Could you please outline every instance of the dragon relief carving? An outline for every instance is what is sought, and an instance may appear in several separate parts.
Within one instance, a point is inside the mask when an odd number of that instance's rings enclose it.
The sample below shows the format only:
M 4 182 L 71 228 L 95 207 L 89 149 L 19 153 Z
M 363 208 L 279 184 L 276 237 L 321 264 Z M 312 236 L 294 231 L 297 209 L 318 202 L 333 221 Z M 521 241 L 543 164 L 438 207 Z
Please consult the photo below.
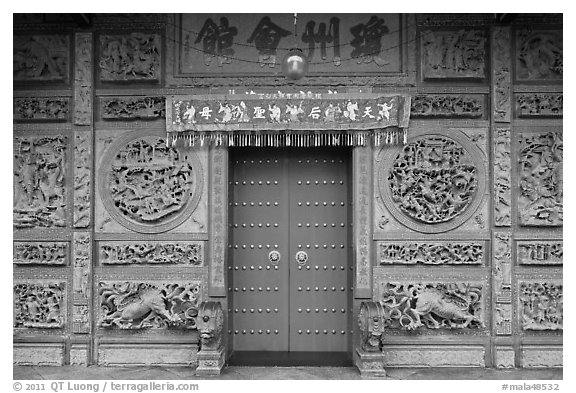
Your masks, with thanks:
M 14 302 L 14 317 L 13 326 L 16 328 L 32 328 L 55 329 L 64 327 L 66 310 L 64 301 L 65 287 L 65 283 L 17 283 L 13 286 Z
M 458 30 L 434 31 L 430 30 L 422 31 L 420 36 L 421 40 L 423 59 L 423 75 L 425 79 L 434 78 L 485 78 L 486 40 L 487 42 L 486 32 L 482 30 Z
M 563 330 L 563 286 L 561 283 L 543 282 L 521 282 L 519 286 L 519 292 L 521 323 L 523 330 L 535 330 L 539 331 L 548 330 Z
M 561 80 L 563 77 L 563 37 L 562 30 L 519 30 L 516 36 L 516 78 L 523 81 L 542 80 Z
M 406 145 L 396 157 L 389 172 L 388 178 L 392 201 L 402 213 L 416 221 L 426 224 L 436 224 L 449 221 L 462 214 L 472 201 L 478 188 L 478 172 L 475 164 L 471 161 L 461 145 L 448 137 L 440 136 L 427 136 Z
M 19 121 L 67 121 L 70 109 L 69 99 L 65 97 L 55 97 L 47 98 L 40 97 L 36 98 L 18 98 L 14 99 L 14 120 Z
M 480 95 L 416 95 L 411 102 L 411 106 L 410 117 L 415 118 L 482 118 L 484 114 L 484 98 Z
M 14 81 L 45 81 L 68 82 L 69 56 L 69 37 L 66 35 L 14 35 L 13 42 L 13 77 Z
M 383 283 L 380 301 L 384 307 L 384 311 L 388 318 L 387 327 L 394 329 L 403 329 L 412 330 L 422 327 L 430 329 L 474 329 L 485 328 L 482 319 L 482 288 L 480 284 L 466 283 L 431 283 L 427 284 L 417 283 Z
M 165 97 L 148 96 L 150 97 L 125 97 L 101 98 L 102 118 L 106 120 L 133 119 L 148 119 L 165 118 L 165 114 L 166 110 L 165 105 Z
M 462 242 L 458 243 L 440 242 L 435 243 L 411 242 L 396 242 L 392 243 L 379 243 L 380 265 L 395 264 L 418 264 L 418 263 L 435 265 L 446 264 L 481 264 L 484 256 L 484 247 L 482 243 Z
M 15 137 L 14 142 L 14 200 L 13 215 L 14 225 L 17 229 L 39 227 L 66 227 L 66 160 L 67 138 L 61 135 L 55 136 L 33 137 Z
M 541 117 L 563 117 L 563 93 L 525 93 L 516 95 L 516 101 L 518 117 L 522 118 Z
M 160 75 L 160 53 L 161 49 L 160 38 L 158 34 L 136 32 L 131 34 L 121 35 L 100 35 L 101 52 L 100 59 L 100 79 L 103 81 L 132 81 L 136 80 L 153 81 L 159 81 Z
M 222 344 L 222 334 L 224 322 L 224 316 L 220 302 L 212 301 L 202 302 L 198 314 L 197 327 L 201 340 L 201 351 L 212 350 L 218 350 Z
M 68 242 L 30 242 L 24 243 L 15 241 L 13 249 L 13 264 L 23 264 L 27 265 L 31 264 L 46 265 L 66 265 L 68 258 Z
M 100 244 L 100 260 L 101 264 L 111 265 L 132 264 L 188 264 L 198 266 L 202 265 L 202 247 L 200 243 L 187 243 L 183 242 L 173 243 L 163 243 L 142 242 L 138 243 L 130 243 Z
M 101 316 L 97 326 L 104 328 L 135 329 L 151 328 L 156 329 L 176 328 L 185 329 L 195 329 L 199 306 L 201 300 L 200 285 L 196 283 L 176 284 L 156 284 L 137 282 L 100 282 L 98 288 L 99 302 L 101 310 Z
M 561 133 L 550 132 L 545 134 L 522 134 L 520 140 L 521 147 L 519 157 L 520 194 L 518 204 L 521 225 L 528 226 L 561 226 L 563 222 L 563 138 Z

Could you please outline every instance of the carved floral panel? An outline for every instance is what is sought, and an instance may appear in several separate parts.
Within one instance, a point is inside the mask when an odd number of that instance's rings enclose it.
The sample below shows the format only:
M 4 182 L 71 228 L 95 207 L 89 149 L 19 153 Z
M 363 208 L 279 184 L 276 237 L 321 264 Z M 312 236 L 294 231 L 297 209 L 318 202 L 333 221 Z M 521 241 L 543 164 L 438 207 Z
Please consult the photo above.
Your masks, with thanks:
M 150 241 L 146 242 L 106 242 L 99 245 L 100 264 L 107 265 L 148 264 L 184 264 L 198 266 L 203 266 L 203 250 L 201 242 L 153 242 Z
M 522 330 L 534 330 L 538 331 L 555 330 L 563 330 L 563 286 L 561 282 L 529 282 L 523 281 L 519 283 L 519 307 Z
M 187 329 L 195 329 L 198 310 L 202 300 L 201 287 L 199 282 L 168 283 L 154 283 L 130 281 L 111 281 L 109 282 L 99 282 L 97 290 L 97 299 L 100 312 L 98 323 L 99 328 L 114 329 L 166 329 L 170 328 Z
M 551 117 L 558 118 L 563 116 L 563 93 L 523 93 L 521 94 L 516 94 L 516 112 L 518 117 L 523 118 Z
M 482 284 L 465 282 L 441 283 L 414 283 L 382 282 L 380 288 L 380 295 L 379 300 L 385 309 L 385 315 L 389 315 L 386 322 L 386 329 L 406 329 L 411 330 L 419 328 L 432 329 L 467 329 L 474 330 L 484 328 L 483 315 L 483 304 Z
M 67 265 L 69 256 L 68 246 L 68 242 L 15 242 L 13 246 L 13 263 L 20 265 Z
M 428 94 L 424 95 L 416 95 L 411 102 L 411 107 L 410 118 L 484 118 L 484 108 L 484 95 L 462 94 L 453 95 L 441 94 Z
M 559 240 L 560 241 L 521 240 L 523 241 L 517 241 L 517 259 L 519 264 L 526 265 L 563 265 L 563 241 Z
M 65 121 L 68 119 L 70 109 L 69 98 L 65 97 L 51 97 L 49 98 L 39 97 L 33 98 L 14 98 L 14 120 L 23 122 L 30 121 Z
M 516 79 L 520 81 L 547 81 L 562 80 L 563 76 L 563 34 L 562 30 L 520 30 L 516 32 Z
M 66 318 L 65 289 L 65 283 L 61 282 L 16 282 L 13 287 L 14 305 L 14 314 L 13 326 L 16 328 L 30 328 L 55 329 L 64 327 Z
M 479 242 L 403 242 L 396 241 L 392 242 L 378 242 L 378 252 L 380 265 L 396 264 L 428 264 L 432 265 L 451 264 L 482 264 L 484 257 L 484 244 Z
M 66 206 L 67 202 L 66 187 L 66 174 L 67 164 L 66 160 L 67 138 L 61 135 L 56 136 L 22 137 L 14 137 L 14 200 L 13 215 L 14 225 L 17 229 L 40 227 L 46 228 L 57 227 L 65 227 L 67 223 L 67 217 Z
M 467 78 L 483 79 L 486 75 L 486 49 L 487 35 L 485 30 L 461 29 L 463 30 L 449 30 L 443 31 L 433 30 L 425 30 L 420 33 L 422 64 L 422 76 L 426 79 Z
M 541 133 L 535 134 L 520 134 L 519 166 L 520 188 L 518 207 L 520 218 L 520 224 L 524 226 L 561 226 L 563 222 L 563 138 L 562 133 L 549 132 L 545 134 Z
M 165 118 L 166 114 L 166 101 L 165 97 L 157 96 L 149 96 L 145 97 L 123 97 L 101 98 L 101 115 L 104 120 L 119 120 L 140 119 L 147 120 L 159 118 Z
M 100 59 L 99 63 L 100 71 L 100 80 L 108 82 L 125 81 L 136 81 L 138 80 L 156 82 L 160 80 L 161 68 L 161 46 L 160 35 L 151 33 L 134 32 L 134 33 L 122 35 L 100 35 Z
M 62 82 L 68 82 L 69 78 L 69 37 L 66 35 L 14 35 L 13 40 L 13 81 L 39 81 Z

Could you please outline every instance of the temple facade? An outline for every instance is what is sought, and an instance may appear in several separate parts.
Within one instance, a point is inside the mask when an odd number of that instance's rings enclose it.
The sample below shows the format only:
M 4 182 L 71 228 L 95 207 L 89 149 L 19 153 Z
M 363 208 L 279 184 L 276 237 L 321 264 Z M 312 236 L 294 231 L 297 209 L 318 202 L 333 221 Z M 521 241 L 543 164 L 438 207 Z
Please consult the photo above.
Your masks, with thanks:
M 384 375 L 387 367 L 469 367 L 524 368 L 562 367 L 563 297 L 563 130 L 563 65 L 562 14 L 15 14 L 14 18 L 13 195 L 13 360 L 17 365 L 177 365 L 195 367 L 199 374 L 217 374 L 227 365 L 355 365 L 365 375 Z

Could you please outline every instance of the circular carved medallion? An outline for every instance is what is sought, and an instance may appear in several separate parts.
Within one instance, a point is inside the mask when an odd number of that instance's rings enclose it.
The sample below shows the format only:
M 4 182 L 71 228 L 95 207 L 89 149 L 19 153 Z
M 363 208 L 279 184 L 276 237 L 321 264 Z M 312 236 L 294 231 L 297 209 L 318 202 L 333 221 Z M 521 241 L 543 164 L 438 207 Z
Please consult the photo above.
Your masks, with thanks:
M 308 256 L 306 252 L 302 251 L 298 251 L 295 256 L 296 259 L 299 265 L 305 265 L 308 260 Z
M 269 261 L 274 265 L 278 265 L 279 262 L 281 258 L 281 254 L 278 251 L 274 250 L 269 252 Z
M 461 135 L 449 135 L 428 134 L 412 137 L 408 144 L 398 149 L 394 149 L 384 154 L 379 171 L 379 187 L 381 196 L 384 203 L 394 217 L 409 228 L 422 232 L 431 233 L 443 232 L 455 228 L 470 218 L 479 205 L 485 190 L 486 172 L 481 151 Z
M 159 233 L 172 229 L 186 220 L 198 205 L 202 190 L 203 176 L 200 162 L 195 152 L 167 147 L 163 136 L 155 135 L 144 135 L 140 131 L 122 136 L 105 154 L 102 161 L 103 165 L 99 177 L 99 189 L 107 211 L 122 225 L 129 229 L 143 233 Z

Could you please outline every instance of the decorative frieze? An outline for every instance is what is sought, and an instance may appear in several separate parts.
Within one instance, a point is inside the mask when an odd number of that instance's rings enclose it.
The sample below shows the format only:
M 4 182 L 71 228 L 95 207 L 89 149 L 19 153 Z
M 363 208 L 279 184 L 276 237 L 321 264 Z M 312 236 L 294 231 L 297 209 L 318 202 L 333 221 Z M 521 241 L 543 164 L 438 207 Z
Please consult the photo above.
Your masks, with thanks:
M 479 79 L 485 78 L 486 68 L 486 49 L 487 35 L 485 30 L 463 29 L 461 30 L 423 30 L 420 34 L 422 61 L 422 74 L 424 79 L 470 78 Z
M 516 103 L 516 113 L 519 118 L 537 118 L 541 117 L 546 118 L 561 118 L 563 115 L 563 93 L 524 93 L 515 95 Z
M 484 328 L 483 315 L 483 294 L 482 284 L 478 283 L 464 282 L 438 283 L 404 282 L 382 282 L 379 301 L 384 305 L 385 315 L 389 315 L 387 329 L 406 329 L 411 330 L 419 328 L 432 329 L 458 329 L 475 330 Z
M 108 242 L 99 244 L 99 264 L 106 265 L 151 264 L 184 264 L 198 266 L 203 266 L 203 252 L 202 243 L 198 242 L 159 242 L 155 241 L 139 242 L 119 242 Z
M 210 295 L 213 296 L 217 295 L 221 296 L 226 294 L 225 283 L 226 246 L 227 244 L 227 208 L 226 210 L 227 192 L 228 155 L 225 148 L 216 147 L 211 150 L 211 183 L 212 190 L 210 203 L 211 207 L 211 218 L 210 243 L 211 247 L 210 270 Z
M 63 266 L 68 264 L 68 242 L 14 242 L 13 249 L 13 263 L 19 265 L 54 265 Z
M 547 241 L 535 240 L 523 240 L 516 243 L 517 249 L 517 260 L 519 264 L 526 265 L 563 265 L 563 240 L 552 241 L 554 240 Z
M 149 96 L 145 97 L 120 97 L 100 98 L 101 108 L 101 115 L 103 120 L 126 120 L 137 119 L 148 120 L 166 117 L 166 101 L 165 97 L 159 96 Z
M 511 62 L 511 35 L 509 27 L 494 27 L 492 31 L 493 63 L 493 118 L 495 122 L 504 122 L 509 123 L 511 118 L 511 71 L 512 67 Z
M 485 100 L 483 95 L 477 94 L 421 94 L 415 96 L 411 103 L 410 118 L 455 118 L 478 119 L 484 117 L 484 105 Z
M 561 81 L 563 77 L 563 33 L 561 29 L 557 30 L 524 29 L 516 31 L 516 79 L 519 81 L 540 81 L 544 82 L 555 81 Z
M 497 128 L 494 138 L 494 219 L 495 226 L 502 227 L 511 225 L 511 137 L 509 128 Z
M 69 55 L 70 51 L 69 42 L 69 36 L 65 35 L 13 35 L 13 80 L 16 82 L 60 82 L 65 83 L 69 81 Z
M 92 33 L 77 33 L 75 36 L 75 49 L 76 59 L 75 57 L 74 92 L 75 101 L 74 108 L 74 124 L 79 125 L 91 125 L 93 116 L 93 60 L 92 56 L 93 50 Z
M 70 105 L 68 97 L 28 97 L 24 98 L 14 98 L 14 121 L 19 121 L 23 122 L 32 121 L 65 121 L 69 118 Z
M 99 62 L 100 72 L 100 80 L 106 82 L 133 81 L 140 81 L 159 82 L 161 73 L 161 43 L 159 34 L 138 32 L 129 34 L 117 35 L 100 35 L 100 58 Z
M 563 222 L 563 140 L 562 133 L 548 132 L 549 133 L 525 134 L 520 134 L 519 169 L 519 179 L 520 191 L 518 199 L 518 207 L 521 226 L 561 226 Z
M 13 316 L 13 324 L 14 328 L 25 328 L 56 329 L 63 328 L 66 320 L 65 282 L 39 282 L 15 282 L 13 286 L 14 311 Z
M 532 282 L 522 281 L 519 284 L 519 307 L 520 323 L 523 330 L 548 331 L 563 330 L 563 285 L 561 281 Z
M 67 199 L 66 179 L 67 165 L 67 137 L 60 135 L 53 136 L 23 136 L 14 138 L 14 202 L 13 213 L 14 227 L 18 229 L 41 227 L 45 228 L 62 227 L 67 226 L 67 213 L 66 209 Z
M 511 270 L 512 266 L 512 255 L 511 234 L 508 232 L 495 232 L 493 236 L 493 270 L 492 274 L 493 278 L 493 287 L 495 304 L 494 308 L 495 314 L 493 321 L 496 334 L 501 335 L 510 335 L 512 332 L 512 309 L 511 305 L 512 299 L 512 274 Z
M 397 264 L 428 264 L 432 265 L 457 264 L 482 264 L 484 259 L 484 244 L 479 242 L 415 242 L 396 241 L 392 242 L 378 242 L 378 258 L 380 265 Z
M 97 299 L 99 311 L 98 327 L 109 329 L 143 329 L 147 328 L 158 329 L 178 328 L 183 329 L 196 329 L 196 319 L 202 299 L 200 283 L 196 282 L 168 283 L 127 281 L 107 281 L 98 283 L 98 295 Z
M 75 131 L 74 136 L 74 210 L 73 214 L 74 218 L 73 224 L 75 228 L 86 228 L 90 225 L 91 219 L 91 181 L 92 173 L 91 169 L 92 155 L 92 133 L 88 131 Z

